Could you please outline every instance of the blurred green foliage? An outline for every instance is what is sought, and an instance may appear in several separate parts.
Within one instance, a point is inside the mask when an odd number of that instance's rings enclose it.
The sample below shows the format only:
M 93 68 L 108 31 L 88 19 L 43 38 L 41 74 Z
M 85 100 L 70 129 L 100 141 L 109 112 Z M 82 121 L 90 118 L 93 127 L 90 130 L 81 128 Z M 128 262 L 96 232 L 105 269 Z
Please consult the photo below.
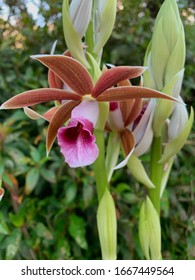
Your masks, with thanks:
M 0 259 L 101 259 L 96 223 L 97 198 L 93 171 L 89 168 L 77 169 L 69 169 L 65 164 L 56 144 L 53 148 L 49 157 L 45 156 L 45 136 L 47 124 L 42 120 L 32 121 L 25 116 L 22 110 L 0 111 L 0 173 L 6 193 L 0 205 Z M 37 19 L 35 20 L 25 4 L 30 1 L 19 0 L 15 1 L 7 0 L 0 7 L 0 104 L 12 96 L 26 90 L 47 86 L 47 70 L 38 63 L 30 59 L 30 55 L 40 53 L 49 53 L 54 41 L 58 40 L 56 52 L 61 53 L 66 49 L 63 37 L 61 18 L 61 7 L 62 1 L 40 1 L 40 5 Z M 163 258 L 168 259 L 195 259 L 195 174 L 193 168 L 195 164 L 194 128 L 188 141 L 176 159 L 167 188 L 162 200 L 162 242 Z M 150 40 L 154 20 L 162 1 L 139 0 L 125 1 L 118 1 L 118 12 L 115 28 L 104 50 L 103 61 L 119 65 L 142 65 L 146 48 Z M 111 183 L 113 196 L 116 204 L 118 221 L 118 259 L 139 259 L 143 257 L 139 244 L 137 229 L 140 205 L 145 195 L 145 190 L 131 176 L 126 168 L 115 172 Z M 180 0 L 179 6 L 186 33 L 187 54 L 185 76 L 182 93 L 188 107 L 195 105 L 195 31 L 195 6 L 194 1 Z M 146 165 L 150 162 L 147 155 L 142 158 Z M 39 110 L 43 110 L 44 106 L 39 106 Z

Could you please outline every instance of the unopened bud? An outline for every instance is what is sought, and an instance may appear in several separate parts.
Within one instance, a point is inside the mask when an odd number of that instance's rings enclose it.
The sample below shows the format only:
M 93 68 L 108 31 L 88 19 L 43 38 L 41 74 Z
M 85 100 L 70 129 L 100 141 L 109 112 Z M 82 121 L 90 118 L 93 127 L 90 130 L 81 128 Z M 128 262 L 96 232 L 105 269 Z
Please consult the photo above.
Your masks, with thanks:
M 116 258 L 117 230 L 116 216 L 116 212 L 114 202 L 112 197 L 109 191 L 108 192 L 107 188 L 100 202 L 97 213 L 97 222 L 100 241 L 103 261 L 104 260 L 115 260 Z

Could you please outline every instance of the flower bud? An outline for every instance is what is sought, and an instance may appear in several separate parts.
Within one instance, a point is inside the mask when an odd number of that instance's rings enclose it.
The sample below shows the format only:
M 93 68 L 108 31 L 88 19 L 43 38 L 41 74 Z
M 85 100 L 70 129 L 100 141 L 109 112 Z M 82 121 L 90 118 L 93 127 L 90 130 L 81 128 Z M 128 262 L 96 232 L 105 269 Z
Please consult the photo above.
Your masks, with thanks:
M 69 12 L 70 18 L 73 24 L 75 29 L 82 39 L 88 27 L 90 20 L 91 16 L 92 4 L 92 0 L 72 0 L 72 1 L 69 8 Z
M 114 260 L 116 259 L 117 233 L 116 212 L 114 202 L 112 197 L 109 191 L 108 192 L 107 188 L 100 202 L 97 213 L 97 223 L 99 235 L 102 254 L 103 261 L 104 260 Z
M 116 14 L 116 0 L 98 0 L 94 2 L 93 22 L 95 38 L 94 47 L 94 51 L 96 54 L 100 54 L 99 53 L 107 41 L 111 34 L 114 26 Z
M 75 2 L 77 1 L 71 2 L 72 6 L 71 11 L 72 9 L 71 15 L 70 12 L 69 1 L 67 0 L 63 0 L 62 12 L 63 24 L 63 28 L 65 40 L 68 48 L 72 56 L 73 57 L 79 61 L 87 68 L 89 68 L 89 65 L 86 59 L 83 49 L 83 44 L 81 38 L 86 27 L 88 21 L 89 15 L 81 19 L 81 15 L 83 14 L 83 7 L 81 5 L 80 1 Z M 80 8 L 78 13 L 78 17 L 77 19 L 76 14 L 73 13 L 73 9 L 75 6 L 82 7 L 82 8 Z M 78 26 L 79 24 L 78 22 L 82 20 L 84 20 L 84 22 L 81 29 L 80 30 Z M 86 9 L 88 13 L 89 14 L 90 8 L 91 7 L 87 6 L 88 8 Z M 81 34 L 77 33 L 81 31 Z M 86 3 L 85 1 L 85 5 L 87 5 Z M 73 17 L 71 20 L 71 16 Z
M 147 49 L 143 65 L 148 66 L 148 71 L 145 72 L 144 77 L 144 86 L 150 87 L 162 91 L 162 92 L 177 98 L 179 96 L 184 73 L 185 51 L 185 38 L 183 26 L 177 5 L 176 0 L 165 0 L 161 7 L 156 19 L 152 39 Z M 160 137 L 162 132 L 162 128 L 165 122 L 170 116 L 173 110 L 173 104 L 164 100 L 158 100 L 157 103 L 154 116 L 153 128 L 155 137 Z
M 139 237 L 142 250 L 146 259 L 159 260 L 161 259 L 161 231 L 159 218 L 158 214 L 151 201 L 148 196 L 145 201 L 143 203 L 140 211 L 139 226 Z
M 185 38 L 183 26 L 182 22 L 180 18 L 178 8 L 175 0 L 165 0 L 156 18 L 155 23 L 151 44 L 146 54 L 147 58 L 145 60 L 146 66 L 149 66 L 149 71 L 151 76 L 151 81 L 153 80 L 155 84 L 155 88 L 161 91 L 168 82 L 184 67 L 185 57 Z

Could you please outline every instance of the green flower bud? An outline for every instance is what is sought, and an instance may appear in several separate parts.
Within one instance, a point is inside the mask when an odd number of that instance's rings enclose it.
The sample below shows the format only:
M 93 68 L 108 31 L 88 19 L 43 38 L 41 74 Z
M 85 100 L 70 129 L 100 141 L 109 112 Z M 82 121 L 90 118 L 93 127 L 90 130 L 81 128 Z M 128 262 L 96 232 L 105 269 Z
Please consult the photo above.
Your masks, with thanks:
M 157 89 L 162 90 L 165 86 L 184 66 L 185 58 L 185 38 L 183 26 L 182 22 L 180 18 L 178 8 L 175 0 L 165 0 L 156 18 L 155 23 L 151 44 L 151 53 L 150 62 L 151 72 Z
M 184 30 L 177 5 L 176 0 L 165 0 L 161 7 L 156 19 L 152 39 L 147 49 L 143 65 L 148 66 L 148 70 L 144 74 L 144 86 L 154 88 L 174 97 L 179 97 L 184 71 L 185 53 L 185 37 Z M 155 110 L 153 128 L 155 137 L 161 136 L 163 126 L 165 122 L 170 116 L 174 107 L 172 103 L 165 100 L 158 100 Z
M 107 188 L 100 202 L 97 213 L 97 223 L 99 235 L 102 254 L 103 261 L 104 260 L 115 260 L 116 258 L 117 236 L 116 212 L 114 202 L 112 197 L 109 191 L 108 192 Z
M 82 35 L 79 34 L 74 25 L 70 16 L 70 14 L 69 9 L 70 9 L 68 0 L 63 0 L 62 12 L 63 26 L 64 35 L 67 46 L 72 56 L 79 61 L 87 68 L 89 68 L 89 65 L 86 59 L 83 49 L 83 44 L 81 38 Z
M 115 0 L 98 0 L 94 1 L 94 14 L 93 18 L 94 34 L 95 35 L 94 40 L 94 53 L 99 54 L 99 53 L 104 46 L 111 34 L 112 33 L 115 21 L 116 13 L 116 5 L 117 1 Z
M 70 18 L 73 24 L 75 29 L 82 39 L 88 27 L 90 21 L 92 8 L 92 0 L 72 0 L 70 5 L 69 12 Z
M 151 201 L 148 196 L 145 201 L 143 203 L 140 211 L 139 226 L 139 238 L 142 250 L 146 259 L 159 260 L 161 259 L 161 231 L 159 218 L 158 214 Z

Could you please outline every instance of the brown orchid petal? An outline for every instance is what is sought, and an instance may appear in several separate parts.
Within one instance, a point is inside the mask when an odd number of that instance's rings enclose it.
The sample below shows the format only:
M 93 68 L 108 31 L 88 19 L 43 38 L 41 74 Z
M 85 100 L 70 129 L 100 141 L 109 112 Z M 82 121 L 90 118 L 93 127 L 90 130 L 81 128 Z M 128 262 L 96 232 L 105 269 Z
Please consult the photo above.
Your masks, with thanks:
M 96 99 L 98 101 L 125 101 L 130 99 L 139 98 L 160 98 L 178 102 L 178 100 L 170 96 L 155 90 L 144 87 L 136 86 L 127 86 L 122 87 L 119 87 L 108 89 L 100 94 Z
M 132 109 L 129 115 L 125 121 L 125 126 L 129 125 L 132 122 L 140 115 L 142 108 L 142 99 L 140 98 L 136 98 Z
M 132 150 L 133 148 L 134 150 L 135 144 L 135 140 L 134 136 L 131 132 L 130 130 L 126 129 L 121 132 L 121 140 L 122 146 L 124 150 L 126 157 Z
M 54 142 L 57 135 L 58 129 L 62 126 L 63 126 L 66 121 L 70 118 L 71 112 L 72 111 L 74 107 L 78 106 L 80 102 L 71 101 L 69 102 L 64 104 L 59 107 L 58 108 L 57 112 L 54 115 L 48 127 L 47 134 L 46 142 L 47 154 L 49 153 L 52 146 Z
M 120 82 L 119 81 L 118 86 L 132 86 L 131 82 L 128 80 L 124 80 Z
M 101 76 L 98 80 L 93 90 L 93 91 L 92 95 L 95 97 L 99 96 L 102 92 L 111 87 L 122 81 L 140 76 L 145 70 L 145 67 L 129 66 L 117 66 L 119 67 L 114 67 L 108 70 L 104 73 Z
M 63 83 L 61 79 L 52 71 L 49 69 L 48 74 L 48 81 L 50 88 L 55 88 L 62 89 L 63 87 Z
M 56 107 L 53 107 L 47 111 L 43 114 L 43 118 L 49 121 L 50 122 L 54 115 L 57 111 L 59 107 L 55 106 Z
M 81 100 L 81 96 L 75 93 L 59 89 L 44 88 L 40 89 L 30 90 L 17 95 L 13 97 L 1 105 L 1 109 L 13 109 L 26 107 L 45 102 L 57 100 L 73 100 L 77 101 Z
M 135 101 L 135 99 L 130 99 L 130 100 L 119 102 L 120 107 L 120 111 L 121 111 L 124 124 L 126 123 L 126 121 L 128 118 L 134 105 Z
M 79 94 L 83 95 L 87 94 L 91 94 L 93 87 L 93 82 L 89 73 L 87 70 L 81 63 L 74 59 L 70 57 L 62 55 L 48 55 L 40 56 L 42 55 L 38 55 L 36 56 L 32 56 L 32 58 L 34 58 L 40 61 L 41 62 L 51 70 L 66 84 L 73 90 Z

